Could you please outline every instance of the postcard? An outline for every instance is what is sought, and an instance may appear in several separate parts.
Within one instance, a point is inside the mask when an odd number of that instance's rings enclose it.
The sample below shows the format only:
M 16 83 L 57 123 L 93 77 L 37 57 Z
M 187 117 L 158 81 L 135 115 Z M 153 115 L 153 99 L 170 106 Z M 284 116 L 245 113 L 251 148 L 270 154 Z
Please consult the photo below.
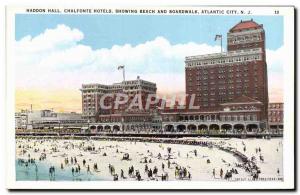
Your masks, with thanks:
M 6 12 L 7 27 L 6 31 L 7 107 L 6 114 L 7 166 L 6 179 L 8 189 L 59 189 L 138 190 L 172 190 L 231 189 L 235 190 L 290 189 L 295 188 L 294 76 L 294 6 L 263 6 L 243 7 L 239 6 L 123 7 L 102 7 L 70 7 L 54 6 L 18 7 L 8 6 Z

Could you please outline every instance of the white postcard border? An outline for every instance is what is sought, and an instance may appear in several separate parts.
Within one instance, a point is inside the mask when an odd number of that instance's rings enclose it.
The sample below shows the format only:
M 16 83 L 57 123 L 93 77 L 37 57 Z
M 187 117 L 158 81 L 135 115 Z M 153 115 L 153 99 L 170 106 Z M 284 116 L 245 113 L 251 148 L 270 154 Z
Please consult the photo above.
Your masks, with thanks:
M 14 13 L 24 13 L 24 7 L 8 7 L 6 13 L 7 21 L 6 25 L 7 29 L 6 34 L 7 63 L 6 70 L 7 75 L 6 98 L 6 122 L 5 126 L 6 134 L 6 172 L 6 186 L 10 189 L 290 189 L 294 188 L 294 135 L 294 84 L 295 80 L 294 75 L 294 7 L 276 7 L 284 17 L 284 40 L 285 56 L 284 85 L 284 123 L 285 127 L 283 143 L 283 152 L 284 182 L 267 181 L 245 182 L 194 181 L 190 182 L 178 181 L 159 182 L 157 181 L 153 182 L 117 181 L 119 182 L 103 181 L 75 182 L 63 182 L 59 181 L 55 182 L 45 181 L 16 181 L 15 174 L 15 134 L 14 130 L 15 96 L 14 60 L 12 56 L 15 31 Z M 275 8 L 270 7 L 247 7 L 254 10 L 255 15 L 271 15 Z

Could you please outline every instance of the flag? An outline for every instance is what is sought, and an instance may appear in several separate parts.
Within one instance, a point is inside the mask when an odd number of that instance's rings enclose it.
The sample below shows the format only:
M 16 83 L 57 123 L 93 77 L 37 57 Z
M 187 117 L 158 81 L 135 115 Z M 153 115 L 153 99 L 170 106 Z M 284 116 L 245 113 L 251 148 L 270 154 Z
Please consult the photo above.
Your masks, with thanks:
M 120 69 L 124 69 L 124 65 L 120 65 L 119 67 L 118 65 L 118 71 Z
M 216 35 L 215 37 L 215 41 L 218 40 L 222 39 L 222 35 Z

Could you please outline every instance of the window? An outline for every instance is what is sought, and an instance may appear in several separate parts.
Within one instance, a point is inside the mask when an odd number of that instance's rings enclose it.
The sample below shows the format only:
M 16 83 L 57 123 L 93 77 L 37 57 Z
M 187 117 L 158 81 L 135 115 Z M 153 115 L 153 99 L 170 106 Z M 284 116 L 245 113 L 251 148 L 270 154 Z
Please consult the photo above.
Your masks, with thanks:
M 240 115 L 239 118 L 240 121 L 243 121 L 244 117 L 243 115 Z
M 251 116 L 249 115 L 247 115 L 246 118 L 247 121 L 250 121 L 251 120 Z
M 225 116 L 222 115 L 221 117 L 221 121 L 225 121 Z
M 255 121 L 257 120 L 257 116 L 255 115 L 256 114 L 252 115 L 252 120 Z

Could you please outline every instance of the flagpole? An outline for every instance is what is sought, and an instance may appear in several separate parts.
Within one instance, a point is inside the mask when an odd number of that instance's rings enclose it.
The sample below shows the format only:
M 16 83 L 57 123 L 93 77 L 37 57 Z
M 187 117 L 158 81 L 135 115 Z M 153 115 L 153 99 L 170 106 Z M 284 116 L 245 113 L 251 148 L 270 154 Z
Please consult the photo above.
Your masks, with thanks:
M 125 81 L 125 66 L 123 65 L 119 65 L 118 67 L 118 71 L 120 69 L 122 69 L 123 81 L 124 83 Z
M 220 42 L 221 46 L 220 44 L 221 48 L 220 49 L 221 53 L 223 52 L 222 42 L 223 36 L 222 38 L 222 34 L 217 34 L 215 37 L 215 41 L 220 40 Z
M 123 80 L 125 83 L 125 65 L 123 68 Z
M 222 34 L 221 37 L 221 54 L 223 52 L 222 49 Z

